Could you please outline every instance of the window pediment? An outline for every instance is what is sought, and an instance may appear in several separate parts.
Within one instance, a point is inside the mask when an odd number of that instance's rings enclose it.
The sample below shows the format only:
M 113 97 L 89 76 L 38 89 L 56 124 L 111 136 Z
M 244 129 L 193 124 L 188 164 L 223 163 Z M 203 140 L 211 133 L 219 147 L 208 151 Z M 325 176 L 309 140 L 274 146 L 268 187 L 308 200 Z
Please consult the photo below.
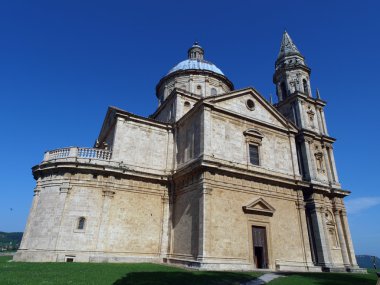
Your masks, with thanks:
M 246 138 L 246 141 L 249 142 L 253 142 L 261 145 L 262 140 L 264 136 L 263 134 L 258 131 L 254 129 L 249 129 L 243 132 L 243 133 Z
M 258 198 L 249 204 L 245 206 L 242 207 L 244 212 L 247 213 L 262 215 L 269 216 L 273 216 L 274 212 L 275 212 L 275 208 L 273 207 L 267 202 L 262 198 Z

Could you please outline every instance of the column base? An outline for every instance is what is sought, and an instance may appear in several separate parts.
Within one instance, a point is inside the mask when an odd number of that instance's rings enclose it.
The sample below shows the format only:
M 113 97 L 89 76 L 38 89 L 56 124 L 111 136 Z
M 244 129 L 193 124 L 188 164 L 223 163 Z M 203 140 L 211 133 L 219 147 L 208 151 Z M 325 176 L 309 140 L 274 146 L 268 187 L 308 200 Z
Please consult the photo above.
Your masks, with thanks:
M 316 266 L 312 263 L 307 262 L 289 261 L 282 261 L 276 260 L 276 271 L 289 272 L 322 272 L 322 267 L 320 266 Z
M 351 267 L 347 267 L 347 272 L 354 273 L 360 273 L 364 274 L 369 273 L 366 271 L 368 270 L 364 268 L 360 268 L 359 266 L 349 266 Z

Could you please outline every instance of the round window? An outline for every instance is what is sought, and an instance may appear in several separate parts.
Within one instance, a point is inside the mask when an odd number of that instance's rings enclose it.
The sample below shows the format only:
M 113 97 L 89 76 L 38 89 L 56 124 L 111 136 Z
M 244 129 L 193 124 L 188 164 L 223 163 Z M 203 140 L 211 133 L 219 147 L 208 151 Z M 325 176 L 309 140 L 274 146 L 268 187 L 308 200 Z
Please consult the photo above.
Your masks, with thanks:
M 246 105 L 249 110 L 254 110 L 255 106 L 254 101 L 250 99 L 249 98 L 246 102 Z

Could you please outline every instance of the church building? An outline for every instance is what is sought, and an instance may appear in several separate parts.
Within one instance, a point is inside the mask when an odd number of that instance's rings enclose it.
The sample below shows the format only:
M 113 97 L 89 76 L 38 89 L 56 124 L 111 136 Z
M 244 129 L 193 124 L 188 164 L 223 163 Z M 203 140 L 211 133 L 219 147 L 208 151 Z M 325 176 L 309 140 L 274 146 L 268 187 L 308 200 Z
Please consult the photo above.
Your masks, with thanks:
M 204 49 L 196 42 L 188 51 L 188 58 L 174 66 L 157 84 L 156 90 L 159 106 L 153 114 L 146 118 L 115 107 L 109 107 L 94 147 L 67 147 L 46 152 L 41 163 L 32 168 L 36 183 L 32 205 L 20 248 L 13 258 L 17 261 L 76 262 L 151 262 L 177 264 L 205 270 L 245 270 L 266 269 L 282 271 L 321 271 L 360 272 L 355 255 L 343 199 L 351 193 L 342 189 L 335 164 L 333 146 L 335 140 L 328 132 L 324 111 L 326 104 L 317 91 L 313 94 L 310 82 L 310 68 L 286 31 L 283 36 L 273 75 L 278 103 L 269 102 L 253 87 L 235 90 L 233 84 L 216 65 L 204 59 Z

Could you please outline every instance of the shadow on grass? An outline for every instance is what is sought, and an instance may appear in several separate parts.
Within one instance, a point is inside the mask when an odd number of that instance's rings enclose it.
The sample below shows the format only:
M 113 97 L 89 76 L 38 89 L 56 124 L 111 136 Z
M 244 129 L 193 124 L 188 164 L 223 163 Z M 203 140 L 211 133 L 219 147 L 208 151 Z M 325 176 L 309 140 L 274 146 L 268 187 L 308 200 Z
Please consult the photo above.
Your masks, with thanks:
M 240 284 L 238 283 L 251 280 L 256 278 L 251 275 L 243 273 L 225 272 L 211 272 L 199 271 L 193 272 L 189 272 L 135 272 L 129 273 L 124 277 L 118 280 L 113 283 L 115 285 L 154 285 L 194 285 L 192 284 L 201 285 L 211 285 L 234 284 Z

